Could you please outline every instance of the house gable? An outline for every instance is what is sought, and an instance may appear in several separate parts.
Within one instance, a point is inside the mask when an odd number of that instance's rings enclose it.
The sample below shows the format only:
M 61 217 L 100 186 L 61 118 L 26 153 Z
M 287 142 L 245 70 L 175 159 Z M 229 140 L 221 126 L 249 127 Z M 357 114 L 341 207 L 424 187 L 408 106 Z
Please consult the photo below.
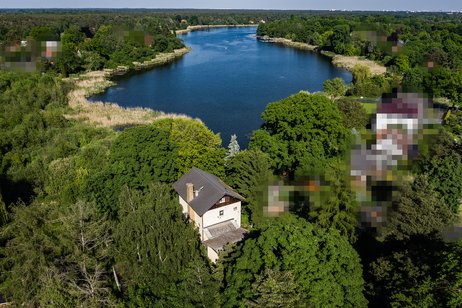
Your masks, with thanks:
M 188 202 L 189 206 L 193 208 L 196 213 L 201 216 L 210 209 L 215 206 L 220 204 L 220 200 L 223 198 L 233 198 L 233 200 L 244 200 L 244 198 L 237 193 L 230 187 L 217 177 L 211 174 L 197 168 L 192 168 L 189 172 L 182 176 L 173 186 L 176 191 L 184 200 L 188 201 L 187 195 L 187 184 L 189 183 L 193 184 L 194 194 L 192 199 Z
M 240 227 L 241 223 L 241 201 L 245 199 L 235 192 L 217 177 L 199 169 L 193 168 L 176 182 L 173 186 L 179 195 L 179 202 L 182 207 L 182 211 L 196 227 L 202 242 L 207 248 L 208 257 L 214 262 L 218 259 L 218 254 L 226 245 L 240 241 L 248 231 Z

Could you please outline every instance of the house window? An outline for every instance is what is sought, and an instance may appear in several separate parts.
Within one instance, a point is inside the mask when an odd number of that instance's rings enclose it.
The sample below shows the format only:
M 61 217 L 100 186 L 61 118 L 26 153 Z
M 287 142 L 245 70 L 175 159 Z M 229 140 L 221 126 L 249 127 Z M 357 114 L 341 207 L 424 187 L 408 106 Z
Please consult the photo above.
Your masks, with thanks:
M 236 207 L 234 207 L 234 211 L 237 211 L 238 208 Z
M 219 216 L 223 216 L 224 214 L 224 210 L 220 210 L 219 212 Z
M 226 200 L 226 198 L 224 197 L 220 199 L 219 203 L 224 203 Z

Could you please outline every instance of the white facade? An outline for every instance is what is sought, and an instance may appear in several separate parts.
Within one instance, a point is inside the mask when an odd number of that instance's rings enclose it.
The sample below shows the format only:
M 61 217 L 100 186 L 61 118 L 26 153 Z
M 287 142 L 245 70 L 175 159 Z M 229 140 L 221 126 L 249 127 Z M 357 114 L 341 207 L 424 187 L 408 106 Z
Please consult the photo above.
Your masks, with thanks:
M 184 216 L 185 214 L 185 217 L 188 213 L 188 207 L 189 207 L 186 201 L 180 196 L 179 197 L 179 202 L 182 207 L 182 212 Z
M 217 261 L 219 257 L 217 252 L 210 247 L 207 247 L 207 255 L 210 260 L 214 263 L 216 263 L 216 261 Z
M 206 212 L 202 217 L 203 221 L 203 226 L 204 228 L 223 222 L 227 221 L 232 220 L 234 221 L 237 228 L 241 227 L 241 201 L 233 203 L 220 207 L 212 209 Z
M 245 199 L 237 193 L 230 187 L 214 175 L 194 167 L 181 177 L 173 186 L 179 197 L 179 201 L 184 217 L 194 224 L 202 242 L 206 248 L 208 257 L 212 262 L 216 262 L 219 257 L 219 253 L 227 246 L 238 242 L 245 238 L 245 234 L 249 232 L 241 227 L 241 201 Z
M 232 221 L 234 226 L 239 229 L 241 225 L 241 201 L 239 201 L 222 206 L 221 206 L 208 210 L 203 216 L 199 216 L 188 204 L 180 195 L 179 197 L 179 202 L 182 207 L 182 212 L 184 215 L 189 217 L 191 221 L 193 221 L 198 230 L 202 241 L 208 240 L 209 239 L 207 235 L 204 231 L 205 228 L 224 222 L 228 221 Z
M 391 125 L 401 125 L 405 127 L 409 132 L 413 132 L 417 131 L 419 122 L 419 118 L 414 118 L 406 117 L 400 114 L 377 113 L 376 118 L 375 125 L 372 126 L 375 131 L 386 129 Z

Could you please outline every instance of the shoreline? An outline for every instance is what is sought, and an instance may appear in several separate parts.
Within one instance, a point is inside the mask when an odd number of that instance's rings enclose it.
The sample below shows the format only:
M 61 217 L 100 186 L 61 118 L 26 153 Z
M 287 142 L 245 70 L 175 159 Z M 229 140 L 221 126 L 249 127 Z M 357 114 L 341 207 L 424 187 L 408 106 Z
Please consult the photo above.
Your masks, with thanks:
M 135 125 L 152 123 L 154 120 L 164 118 L 190 118 L 189 116 L 181 114 L 170 114 L 143 107 L 130 107 L 126 108 L 110 102 L 89 102 L 88 97 L 102 92 L 116 83 L 108 79 L 116 75 L 123 75 L 134 70 L 142 70 L 170 63 L 189 52 L 191 48 L 185 48 L 177 49 L 170 53 L 159 53 L 155 58 L 142 63 L 138 62 L 134 62 L 135 67 L 131 68 L 124 66 L 120 66 L 115 69 L 108 69 L 84 73 L 75 78 L 66 79 L 76 87 L 68 93 L 68 103 L 71 111 L 65 114 L 65 118 L 90 123 L 99 127 L 117 128 Z
M 185 47 L 169 53 L 158 53 L 155 58 L 142 62 L 133 62 L 134 67 L 120 66 L 114 69 L 105 69 L 101 71 L 93 71 L 82 74 L 75 78 L 67 78 L 67 80 L 73 83 L 75 88 L 68 93 L 68 103 L 71 110 L 64 116 L 67 118 L 90 123 L 99 127 L 118 128 L 127 126 L 152 123 L 153 120 L 164 118 L 192 118 L 183 114 L 170 114 L 148 108 L 140 107 L 121 107 L 115 103 L 98 101 L 99 102 L 90 102 L 87 98 L 93 95 L 103 92 L 108 88 L 117 84 L 109 79 L 118 75 L 124 75 L 128 73 L 152 68 L 170 63 L 190 52 L 191 48 Z M 302 50 L 314 52 L 330 57 L 333 65 L 337 67 L 341 67 L 349 70 L 357 64 L 365 65 L 370 68 L 372 74 L 377 75 L 386 73 L 386 68 L 373 61 L 364 59 L 354 56 L 345 56 L 333 54 L 326 54 L 319 51 L 318 46 L 297 42 L 283 38 L 260 37 L 256 36 L 258 40 L 266 42 L 280 44 L 289 47 Z M 202 25 L 200 26 L 192 26 L 185 30 L 177 30 L 184 34 L 192 31 L 205 30 L 212 28 L 233 27 L 248 27 L 257 25 Z
M 260 37 L 257 36 L 257 39 L 263 42 L 274 43 L 297 49 L 309 51 L 317 53 L 331 58 L 331 63 L 335 66 L 340 68 L 344 68 L 349 71 L 356 65 L 363 65 L 369 68 L 372 75 L 382 75 L 386 73 L 386 67 L 374 61 L 362 58 L 358 56 L 347 56 L 331 53 L 326 53 L 319 50 L 319 46 L 307 44 L 308 43 L 295 42 L 289 39 L 283 38 L 274 38 L 266 36 Z
M 313 51 L 317 51 L 319 47 L 319 46 L 307 44 L 308 43 L 295 42 L 289 39 L 283 38 L 274 38 L 266 36 L 261 37 L 257 35 L 257 40 L 264 42 L 278 44 L 297 49 L 304 50 Z
M 189 26 L 185 29 L 177 30 L 175 30 L 176 35 L 183 35 L 193 31 L 206 30 L 216 28 L 228 28 L 247 27 L 254 27 L 259 26 L 256 24 L 240 24 L 236 25 L 201 25 Z

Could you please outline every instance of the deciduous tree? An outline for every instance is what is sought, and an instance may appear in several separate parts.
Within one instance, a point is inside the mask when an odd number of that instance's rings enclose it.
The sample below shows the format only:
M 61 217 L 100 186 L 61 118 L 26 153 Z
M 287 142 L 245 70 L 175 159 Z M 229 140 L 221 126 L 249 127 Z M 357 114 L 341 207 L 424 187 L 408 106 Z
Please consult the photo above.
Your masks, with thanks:
M 4 225 L 8 220 L 8 214 L 5 203 L 4 202 L 2 198 L 2 196 L 0 193 L 0 227 Z
M 271 161 L 268 155 L 258 150 L 245 150 L 238 153 L 230 159 L 228 161 L 226 165 L 226 183 L 232 187 L 246 199 L 243 213 L 249 214 L 252 225 L 260 224 L 263 213 L 262 201 L 264 200 L 264 195 L 267 191 L 267 185 L 271 180 L 273 174 L 271 170 Z M 243 217 L 243 222 L 247 222 L 245 220 L 246 216 Z
M 271 277 L 262 288 L 252 288 L 269 271 L 284 273 L 291 272 L 293 276 L 293 283 L 290 277 L 286 281 L 296 285 L 295 301 L 300 294 L 304 303 L 309 306 L 326 306 L 365 307 L 367 303 L 363 295 L 363 281 L 360 261 L 356 252 L 347 240 L 334 231 L 329 232 L 318 229 L 304 220 L 296 218 L 288 213 L 270 222 L 258 232 L 252 235 L 240 245 L 236 249 L 225 262 L 225 276 L 224 307 L 238 306 L 244 301 L 270 300 L 265 293 L 271 285 Z M 283 291 L 279 287 L 278 292 L 272 300 L 285 296 Z
M 339 97 L 344 96 L 347 90 L 347 86 L 345 84 L 343 79 L 341 78 L 335 78 L 331 80 L 326 80 L 323 85 L 323 91 L 330 96 L 335 99 Z
M 169 140 L 172 143 L 178 148 L 178 155 L 175 160 L 178 170 L 177 176 L 178 178 L 187 172 L 193 167 L 201 168 L 220 177 L 224 175 L 224 164 L 225 150 L 221 146 L 222 141 L 219 134 L 215 134 L 204 125 L 200 120 L 184 119 L 163 119 L 154 122 L 154 126 L 166 132 Z
M 271 156 L 273 168 L 280 174 L 287 173 L 293 175 L 296 169 L 304 165 L 309 165 L 321 160 L 335 157 L 343 153 L 346 147 L 350 133 L 342 124 L 342 117 L 335 103 L 323 95 L 301 92 L 282 100 L 269 104 L 262 115 L 263 123 L 262 127 L 254 133 L 249 147 L 259 149 Z
M 412 184 L 406 184 L 401 193 L 400 197 L 395 203 L 384 231 L 384 236 L 394 236 L 399 239 L 407 239 L 411 236 L 418 235 L 442 234 L 444 230 L 449 228 L 456 220 L 456 216 L 435 191 L 430 184 L 426 175 L 421 175 L 416 178 Z
M 346 128 L 350 129 L 354 128 L 359 130 L 365 128 L 368 122 L 369 118 L 367 112 L 363 106 L 358 101 L 343 99 L 339 99 L 337 102 L 339 108 L 342 113 L 343 120 L 343 124 Z
M 117 263 L 115 267 L 125 288 L 124 295 L 129 304 L 146 307 L 154 304 L 168 306 L 177 306 L 184 302 L 190 302 L 202 306 L 216 296 L 213 288 L 204 288 L 210 285 L 210 273 L 200 251 L 201 246 L 196 230 L 184 220 L 177 200 L 173 199 L 168 186 L 159 184 L 153 184 L 143 193 L 132 189 L 124 188 L 121 194 L 120 201 L 119 222 L 114 230 L 115 244 L 114 256 Z M 204 289 L 200 288 L 205 294 L 193 294 L 188 291 L 199 289 L 197 285 L 198 279 L 202 280 Z M 193 298 L 184 298 L 179 295 L 180 290 L 183 296 L 193 296 Z
M 114 304 L 115 300 L 112 291 L 111 274 L 108 270 L 109 261 L 110 229 L 107 220 L 98 214 L 94 205 L 82 201 L 68 207 L 49 203 L 34 203 L 28 207 L 20 206 L 15 208 L 12 221 L 2 231 L 0 235 L 6 246 L 0 248 L 0 265 L 2 269 L 0 276 L 0 291 L 9 301 L 13 301 L 17 304 L 34 306 L 39 304 L 44 306 L 55 305 L 97 307 Z

